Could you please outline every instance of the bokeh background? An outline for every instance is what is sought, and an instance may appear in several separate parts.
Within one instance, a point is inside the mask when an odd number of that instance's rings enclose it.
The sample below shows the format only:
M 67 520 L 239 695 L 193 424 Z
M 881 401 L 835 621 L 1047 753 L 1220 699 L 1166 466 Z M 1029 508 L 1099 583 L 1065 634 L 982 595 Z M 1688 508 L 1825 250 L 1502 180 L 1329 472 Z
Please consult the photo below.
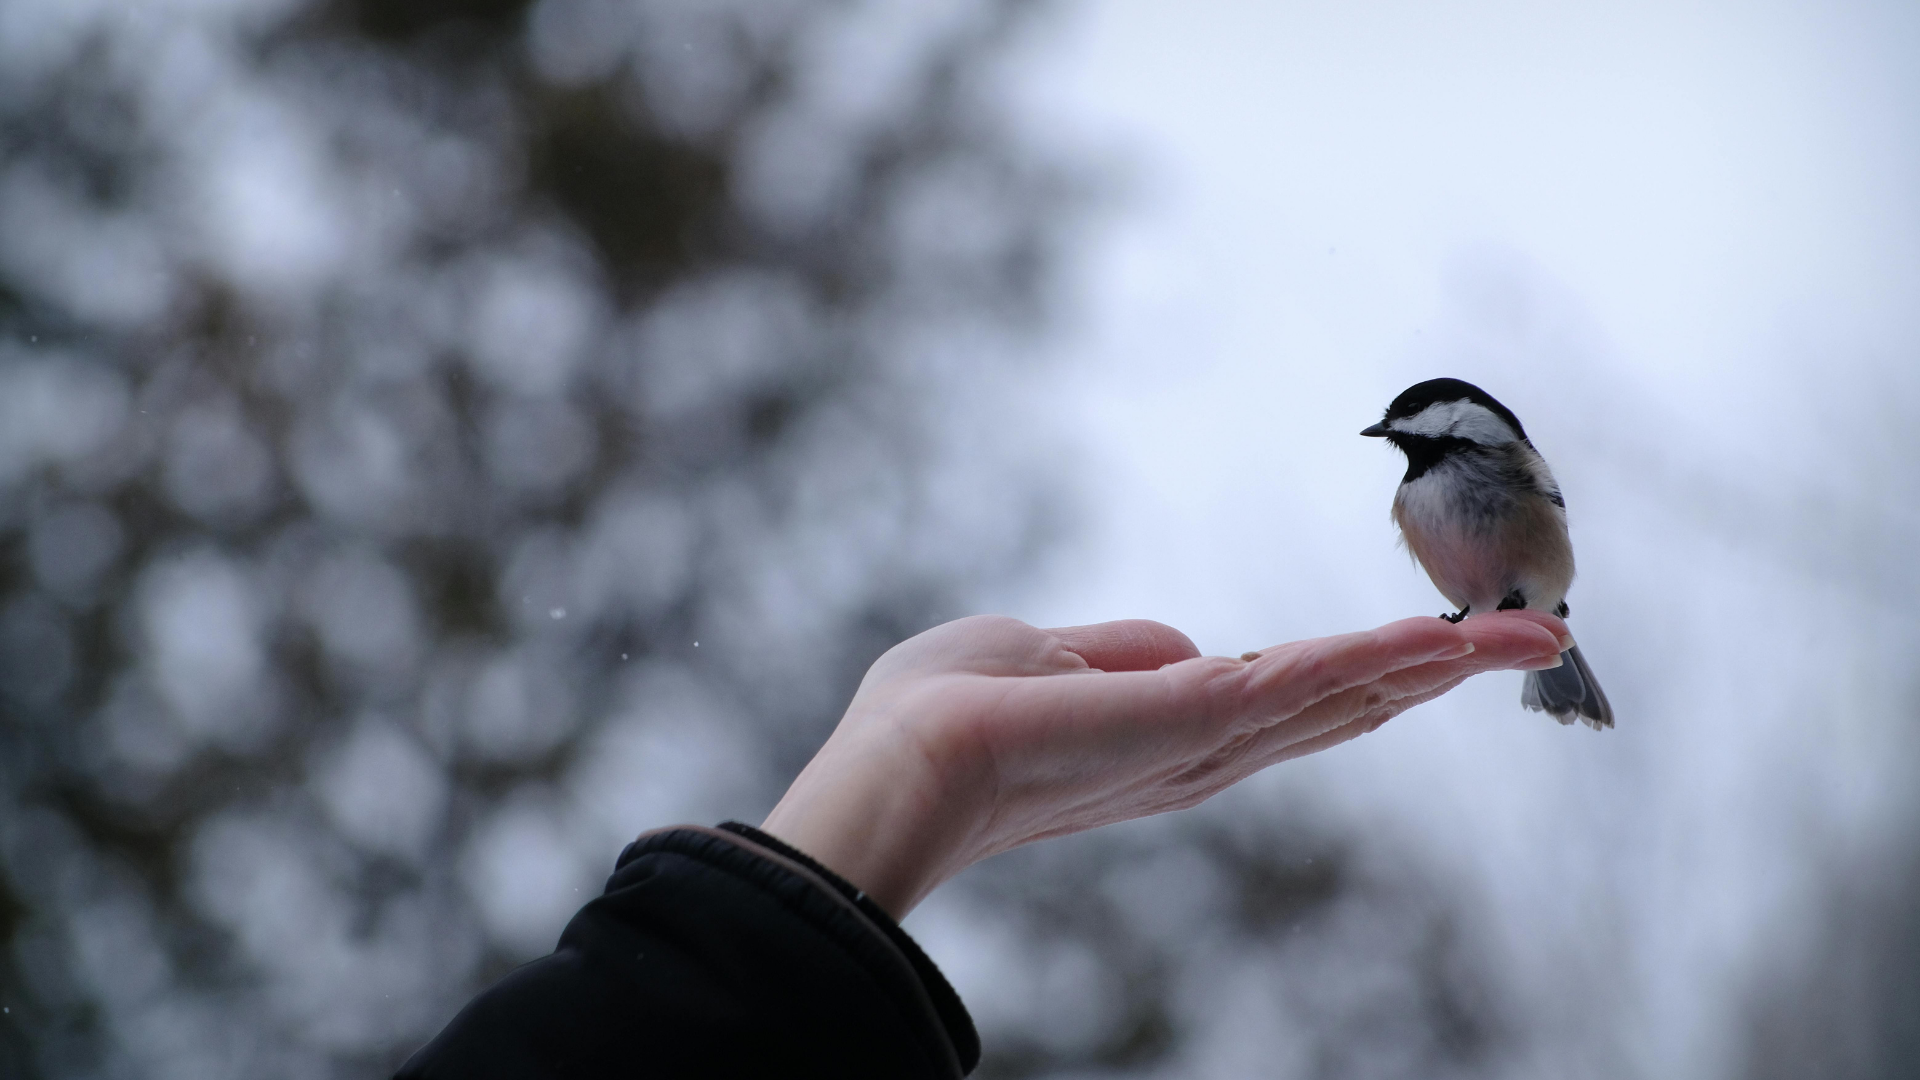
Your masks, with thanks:
M 1480 382 L 1519 412 L 1566 487 L 1582 569 L 1572 620 L 1621 717 L 1615 732 L 1563 729 L 1517 707 L 1518 676 L 1486 676 L 1355 743 L 1266 773 L 1196 809 L 1015 851 L 966 872 L 907 919 L 981 1023 L 985 1077 L 1883 1078 L 1920 1075 L 1920 137 L 1920 10 L 1898 3 L 1443 4 L 837 3 L 730 0 L 0 0 L 0 1074 L 9 1077 L 382 1077 L 493 977 L 546 949 L 634 832 L 679 821 L 758 820 L 830 728 L 861 670 L 890 643 L 951 616 L 992 609 L 1047 624 L 1159 617 L 1221 654 L 1441 609 L 1386 522 L 1395 459 L 1356 433 L 1406 384 L 1443 372 Z

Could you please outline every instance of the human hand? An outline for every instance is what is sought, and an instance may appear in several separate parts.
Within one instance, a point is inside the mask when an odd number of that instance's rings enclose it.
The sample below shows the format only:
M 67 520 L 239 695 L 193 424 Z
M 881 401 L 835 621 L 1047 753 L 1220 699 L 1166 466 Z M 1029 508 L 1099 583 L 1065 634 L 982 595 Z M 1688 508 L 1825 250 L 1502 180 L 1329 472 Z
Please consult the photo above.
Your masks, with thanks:
M 1552 668 L 1570 641 L 1564 623 L 1542 612 L 1514 610 L 1473 617 L 1456 626 L 1432 617 L 1410 618 L 1369 631 L 1295 642 L 1236 657 L 1202 657 L 1184 633 L 1141 619 L 1043 631 L 1007 617 L 977 616 L 937 626 L 892 648 L 871 666 L 840 724 L 762 826 L 853 882 L 898 918 L 942 882 L 978 860 L 1032 841 L 1197 804 L 1264 767 L 1342 743 L 1486 670 Z

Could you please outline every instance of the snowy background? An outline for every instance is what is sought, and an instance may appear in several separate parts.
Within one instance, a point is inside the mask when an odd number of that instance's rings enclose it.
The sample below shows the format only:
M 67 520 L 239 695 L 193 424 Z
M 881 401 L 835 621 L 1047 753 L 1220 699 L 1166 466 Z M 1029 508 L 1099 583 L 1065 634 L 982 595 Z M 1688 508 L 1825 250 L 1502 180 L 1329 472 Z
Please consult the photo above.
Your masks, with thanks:
M 0 1074 L 28 1077 L 380 1077 L 490 979 L 545 949 L 633 832 L 679 821 L 758 820 L 829 728 L 863 666 L 891 642 L 952 615 L 992 609 L 1047 624 L 1158 617 L 1222 654 L 1442 609 L 1386 522 L 1396 459 L 1356 433 L 1405 385 L 1441 373 L 1478 381 L 1519 413 L 1566 488 L 1581 565 L 1572 621 L 1621 718 L 1614 732 L 1563 729 L 1517 707 L 1518 676 L 1487 676 L 1350 746 L 1267 773 L 1197 809 L 1014 852 L 969 871 L 907 920 L 975 1011 L 991 1077 L 1901 1077 L 1920 1067 L 1920 573 L 1912 564 L 1920 507 L 1920 14 L 1900 5 L 1109 4 L 183 0 L 136 5 L 0 0 Z

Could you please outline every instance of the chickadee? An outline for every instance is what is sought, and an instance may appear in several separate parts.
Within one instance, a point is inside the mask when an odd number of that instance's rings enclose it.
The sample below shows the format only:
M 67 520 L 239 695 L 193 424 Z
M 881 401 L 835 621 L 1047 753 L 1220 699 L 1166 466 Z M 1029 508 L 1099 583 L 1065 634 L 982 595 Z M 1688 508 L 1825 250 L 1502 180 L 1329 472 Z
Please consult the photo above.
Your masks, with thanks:
M 1551 611 L 1564 619 L 1570 612 L 1563 598 L 1576 572 L 1562 495 L 1543 457 L 1532 447 L 1517 416 L 1481 389 L 1460 379 L 1442 378 L 1419 383 L 1397 396 L 1380 421 L 1359 434 L 1385 438 L 1405 454 L 1409 465 L 1394 498 L 1392 514 L 1407 547 L 1457 612 L 1440 616 L 1456 623 L 1472 612 L 1521 608 Z M 1527 673 L 1521 701 L 1527 708 L 1549 712 L 1564 725 L 1578 717 L 1596 730 L 1613 727 L 1613 715 L 1606 697 L 1576 645 L 1562 653 L 1560 667 Z

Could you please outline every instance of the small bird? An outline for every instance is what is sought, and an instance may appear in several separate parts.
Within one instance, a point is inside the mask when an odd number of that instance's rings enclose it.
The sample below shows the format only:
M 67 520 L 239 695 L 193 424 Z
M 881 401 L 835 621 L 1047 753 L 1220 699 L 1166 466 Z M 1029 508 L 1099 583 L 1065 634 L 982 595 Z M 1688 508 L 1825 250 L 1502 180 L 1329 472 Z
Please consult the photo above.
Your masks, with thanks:
M 1392 516 L 1408 549 L 1457 612 L 1440 616 L 1456 623 L 1473 612 L 1521 608 L 1550 611 L 1564 619 L 1570 612 L 1564 598 L 1576 572 L 1562 495 L 1545 459 L 1534 449 L 1516 415 L 1480 388 L 1458 379 L 1440 378 L 1413 385 L 1393 400 L 1382 420 L 1359 433 L 1386 439 L 1405 454 L 1409 465 L 1394 498 Z M 1521 699 L 1524 706 L 1549 713 L 1564 725 L 1578 718 L 1596 730 L 1614 726 L 1611 707 L 1577 645 L 1561 653 L 1561 666 L 1527 673 Z

